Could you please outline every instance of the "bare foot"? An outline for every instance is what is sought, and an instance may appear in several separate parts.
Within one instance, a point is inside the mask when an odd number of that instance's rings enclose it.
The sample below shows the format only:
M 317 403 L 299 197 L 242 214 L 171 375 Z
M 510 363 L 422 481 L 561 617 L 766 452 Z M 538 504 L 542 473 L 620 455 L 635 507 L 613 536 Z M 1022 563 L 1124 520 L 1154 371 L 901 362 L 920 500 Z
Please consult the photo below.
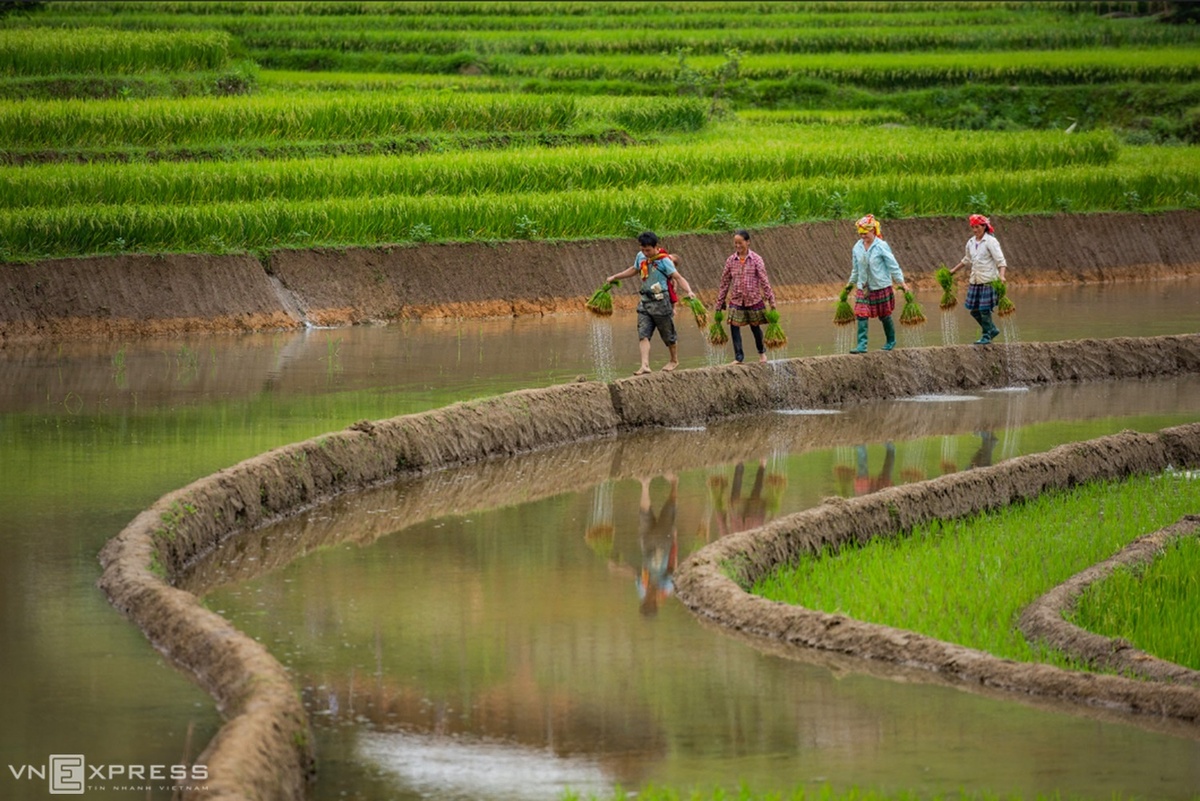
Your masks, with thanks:
M 675 362 L 668 362 L 662 369 L 663 372 L 670 372 L 676 369 L 679 363 Z
M 641 366 L 638 370 L 634 371 L 633 375 L 638 376 L 648 374 L 652 371 L 648 366 Z
M 733 365 L 741 365 L 743 362 L 740 360 L 735 359 L 728 364 Z
M 759 358 L 759 362 L 764 364 L 768 362 L 768 358 L 766 354 L 760 354 Z

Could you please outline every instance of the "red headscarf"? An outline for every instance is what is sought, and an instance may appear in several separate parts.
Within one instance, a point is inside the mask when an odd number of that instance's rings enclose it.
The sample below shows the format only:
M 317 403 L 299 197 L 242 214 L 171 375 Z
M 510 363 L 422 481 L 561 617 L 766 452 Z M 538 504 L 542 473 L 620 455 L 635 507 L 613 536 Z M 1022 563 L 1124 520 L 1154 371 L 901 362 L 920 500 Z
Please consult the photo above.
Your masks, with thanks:
M 981 214 L 972 214 L 969 218 L 969 225 L 973 226 L 978 225 L 984 226 L 986 233 L 990 234 L 994 232 L 994 230 L 988 218 Z

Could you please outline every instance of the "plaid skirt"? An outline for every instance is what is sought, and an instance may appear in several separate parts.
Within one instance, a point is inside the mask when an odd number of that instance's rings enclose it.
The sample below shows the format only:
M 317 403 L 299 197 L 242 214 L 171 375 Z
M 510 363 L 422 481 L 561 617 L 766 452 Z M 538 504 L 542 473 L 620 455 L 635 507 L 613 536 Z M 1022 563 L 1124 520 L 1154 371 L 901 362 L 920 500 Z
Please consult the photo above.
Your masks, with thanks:
M 991 283 L 969 284 L 964 306 L 968 311 L 989 311 L 997 305 L 998 299 L 997 293 Z
M 753 306 L 743 306 L 735 304 L 730 304 L 727 320 L 731 326 L 762 326 L 767 324 L 766 315 L 766 303 L 761 301 Z
M 895 308 L 895 295 L 893 287 L 889 286 L 882 289 L 872 290 L 866 293 L 861 290 L 857 290 L 854 308 L 854 315 L 859 318 L 881 318 L 891 316 Z

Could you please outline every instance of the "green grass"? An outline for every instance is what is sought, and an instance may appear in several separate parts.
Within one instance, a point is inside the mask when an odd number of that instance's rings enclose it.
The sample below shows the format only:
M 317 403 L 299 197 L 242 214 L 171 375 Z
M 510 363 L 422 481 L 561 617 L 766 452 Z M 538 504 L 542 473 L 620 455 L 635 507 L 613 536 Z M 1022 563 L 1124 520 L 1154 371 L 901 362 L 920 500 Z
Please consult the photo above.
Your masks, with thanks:
M 752 592 L 771 599 L 917 632 L 1010 659 L 1070 665 L 1070 660 L 1027 643 L 1015 626 L 1020 610 L 1053 587 L 1086 568 L 1108 558 L 1137 537 L 1167 525 L 1200 507 L 1200 482 L 1180 480 L 1169 474 L 1134 477 L 1122 482 L 1096 482 L 967 519 L 938 521 L 895 536 L 874 539 L 863 547 L 828 553 L 777 569 L 755 583 Z M 1192 641 L 1200 640 L 1200 630 L 1183 621 L 1177 624 Z

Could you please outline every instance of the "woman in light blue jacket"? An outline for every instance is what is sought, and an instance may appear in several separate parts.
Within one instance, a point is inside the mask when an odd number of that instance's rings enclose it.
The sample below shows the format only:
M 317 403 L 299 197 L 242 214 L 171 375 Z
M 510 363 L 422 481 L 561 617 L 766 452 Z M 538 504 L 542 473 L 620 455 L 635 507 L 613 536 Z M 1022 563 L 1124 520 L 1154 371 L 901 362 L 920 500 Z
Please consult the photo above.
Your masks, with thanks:
M 869 213 L 855 223 L 860 239 L 852 249 L 852 268 L 848 284 L 857 289 L 854 309 L 857 325 L 857 345 L 850 353 L 866 353 L 868 343 L 868 320 L 879 317 L 887 340 L 881 350 L 890 351 L 895 347 L 895 327 L 892 316 L 895 306 L 894 283 L 906 292 L 906 285 L 902 271 L 889 246 L 882 238 L 880 223 Z

